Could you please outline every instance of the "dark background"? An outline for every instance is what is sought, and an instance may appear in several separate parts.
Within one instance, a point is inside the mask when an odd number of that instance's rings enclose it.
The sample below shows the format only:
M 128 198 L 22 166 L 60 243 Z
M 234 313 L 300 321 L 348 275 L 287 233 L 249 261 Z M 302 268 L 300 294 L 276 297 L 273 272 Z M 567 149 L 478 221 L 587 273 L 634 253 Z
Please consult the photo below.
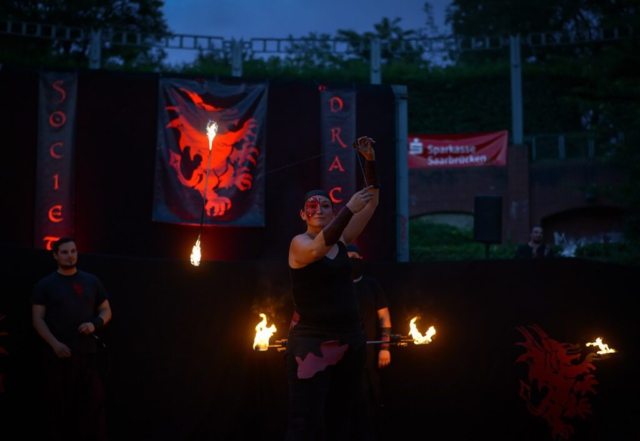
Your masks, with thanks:
M 266 228 L 210 227 L 203 232 L 203 263 L 195 268 L 187 260 L 199 228 L 151 222 L 157 105 L 157 76 L 81 71 L 78 94 L 76 228 L 80 256 L 79 267 L 100 276 L 110 294 L 114 317 L 101 336 L 108 345 L 107 396 L 110 440 L 281 440 L 285 432 L 288 399 L 281 351 L 254 352 L 251 346 L 261 311 L 278 327 L 273 340 L 285 338 L 292 311 L 286 255 L 290 238 L 304 229 L 298 214 L 302 194 L 320 183 L 319 161 L 307 159 L 319 154 L 319 85 L 312 82 L 270 82 L 266 170 L 284 169 L 266 175 Z M 419 314 L 418 328 L 424 333 L 432 324 L 438 331 L 430 346 L 392 347 L 392 364 L 383 373 L 386 400 L 383 435 L 390 439 L 477 440 L 551 440 L 551 430 L 543 419 L 532 414 L 519 394 L 521 381 L 529 383 L 527 365 L 515 361 L 525 350 L 516 344 L 525 340 L 516 328 L 536 324 L 558 343 L 584 344 L 600 337 L 620 352 L 595 362 L 596 394 L 586 393 L 594 412 L 586 418 L 563 416 L 575 429 L 572 440 L 630 439 L 637 433 L 635 421 L 638 411 L 636 296 L 638 292 L 635 268 L 564 258 L 547 261 L 486 260 L 465 262 L 395 263 L 395 122 L 393 94 L 388 86 L 356 85 L 358 97 L 357 133 L 374 137 L 383 187 L 380 207 L 359 243 L 366 258 L 364 271 L 381 281 L 389 298 L 394 333 L 407 335 L 411 318 Z M 38 339 L 31 326 L 29 297 L 35 282 L 56 268 L 50 252 L 32 248 L 35 186 L 35 148 L 37 141 L 37 72 L 4 69 L 0 74 L 4 114 L 1 120 L 5 157 L 2 192 L 4 237 L 1 244 L 3 289 L 0 298 L 0 345 L 8 352 L 0 357 L 5 390 L 0 396 L 2 430 L 26 439 L 41 436 L 39 421 L 42 406 L 37 347 Z
M 595 393 L 584 394 L 594 413 L 583 418 L 565 416 L 561 419 L 575 428 L 575 440 L 632 439 L 637 432 L 638 397 L 635 269 L 575 259 L 558 259 L 545 261 L 488 260 L 450 263 L 366 263 L 364 270 L 381 281 L 389 298 L 394 333 L 408 335 L 410 319 L 419 314 L 418 328 L 423 334 L 431 324 L 438 330 L 431 344 L 423 346 L 392 347 L 392 364 L 382 373 L 386 402 L 382 427 L 388 439 L 472 440 L 480 439 L 540 441 L 552 440 L 551 430 L 543 419 L 532 414 L 519 394 L 521 381 L 531 384 L 527 364 L 515 361 L 525 350 L 516 344 L 526 340 L 516 327 L 537 324 L 556 342 L 582 345 L 579 361 L 595 349 L 584 346 L 599 337 L 619 351 L 608 358 L 594 361 Z M 110 293 L 114 317 L 101 336 L 108 346 L 110 368 L 106 376 L 109 432 L 112 440 L 282 440 L 286 426 L 287 394 L 282 353 L 273 348 L 261 353 L 251 349 L 260 311 L 278 328 L 270 343 L 285 337 L 292 310 L 287 266 L 279 262 L 206 261 L 197 269 L 184 260 L 95 255 L 80 255 L 80 267 L 99 275 Z M 25 439 L 41 435 L 37 423 L 42 407 L 36 336 L 30 324 L 29 297 L 33 283 L 56 266 L 47 251 L 2 246 L 3 255 L 11 257 L 2 272 L 5 288 L 0 309 L 8 314 L 4 324 L 9 336 L 2 338 L 9 355 L 0 357 L 5 369 L 5 394 L 0 394 L 1 416 Z

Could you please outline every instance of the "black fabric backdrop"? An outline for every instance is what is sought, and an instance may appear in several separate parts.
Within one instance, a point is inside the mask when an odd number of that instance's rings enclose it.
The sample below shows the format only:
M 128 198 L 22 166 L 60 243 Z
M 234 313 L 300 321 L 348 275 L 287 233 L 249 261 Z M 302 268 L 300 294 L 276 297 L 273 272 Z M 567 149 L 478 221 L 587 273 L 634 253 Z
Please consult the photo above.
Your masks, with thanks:
M 525 351 L 515 343 L 525 341 L 515 327 L 538 324 L 557 342 L 585 344 L 599 336 L 620 352 L 613 357 L 595 362 L 596 394 L 587 394 L 594 413 L 586 418 L 564 418 L 575 430 L 572 440 L 598 440 L 627 439 L 638 431 L 635 423 L 638 411 L 636 304 L 635 269 L 573 259 L 549 261 L 485 261 L 430 264 L 365 264 L 365 271 L 378 277 L 389 297 L 394 333 L 408 334 L 410 318 L 419 314 L 418 327 L 423 333 L 430 324 L 438 330 L 431 344 L 423 346 L 392 347 L 392 365 L 382 373 L 386 399 L 384 430 L 389 439 L 469 440 L 480 439 L 539 441 L 553 438 L 546 422 L 530 413 L 519 393 L 519 380 L 527 381 L 527 367 L 515 359 Z M 273 348 L 265 352 L 252 351 L 254 329 L 263 311 L 278 329 L 271 341 L 284 337 L 292 313 L 286 265 L 275 262 L 205 262 L 196 269 L 185 260 L 135 258 L 95 255 L 80 255 L 81 268 L 99 275 L 110 293 L 114 317 L 102 336 L 109 346 L 110 368 L 107 378 L 109 429 L 112 440 L 282 440 L 286 423 L 287 394 L 282 353 Z M 41 410 L 35 335 L 31 327 L 28 299 L 33 282 L 55 268 L 49 252 L 2 246 L 3 255 L 12 257 L 1 273 L 9 295 L 3 295 L 0 310 L 8 313 L 4 342 L 10 356 L 0 358 L 5 367 L 5 393 L 0 395 L 1 411 L 25 439 L 39 435 L 39 424 L 23 424 L 24 418 L 34 421 Z
M 303 228 L 297 214 L 303 193 L 319 185 L 319 151 L 319 85 L 312 82 L 270 82 L 267 127 L 266 228 L 206 228 L 203 234 L 203 265 L 191 267 L 188 258 L 199 228 L 151 222 L 157 103 L 157 76 L 94 72 L 80 72 L 78 87 L 76 226 L 81 268 L 98 274 L 111 294 L 114 317 L 103 336 L 109 347 L 110 368 L 107 378 L 109 429 L 112 441 L 137 441 L 282 439 L 285 430 L 287 393 L 281 353 L 273 349 L 263 353 L 252 351 L 254 328 L 264 311 L 278 329 L 275 338 L 284 338 L 291 315 L 286 255 L 290 238 Z M 519 395 L 519 380 L 526 380 L 527 368 L 514 360 L 524 351 L 515 344 L 525 340 L 515 327 L 538 324 L 556 341 L 583 344 L 601 335 L 620 354 L 596 363 L 597 395 L 589 395 L 594 411 L 591 416 L 566 420 L 576 428 L 572 440 L 630 439 L 637 434 L 635 420 L 638 413 L 636 298 L 638 293 L 636 269 L 568 259 L 541 262 L 491 261 L 421 264 L 395 264 L 395 125 L 393 95 L 388 86 L 357 85 L 357 133 L 375 138 L 383 188 L 382 203 L 359 243 L 368 259 L 364 270 L 381 280 L 389 298 L 394 332 L 407 334 L 410 318 L 420 314 L 419 330 L 435 325 L 438 334 L 429 346 L 392 348 L 392 365 L 382 373 L 387 399 L 384 433 L 389 439 L 473 440 L 480 439 L 537 441 L 551 439 L 550 429 L 542 419 L 532 415 Z M 2 66 L 0 86 L 4 109 L 0 124 L 4 147 L 2 182 L 3 227 L 0 308 L 0 344 L 9 355 L 0 354 L 0 372 L 4 372 L 5 391 L 0 393 L 1 429 L 27 439 L 40 435 L 40 382 L 28 300 L 34 283 L 55 267 L 47 251 L 33 249 L 38 72 Z

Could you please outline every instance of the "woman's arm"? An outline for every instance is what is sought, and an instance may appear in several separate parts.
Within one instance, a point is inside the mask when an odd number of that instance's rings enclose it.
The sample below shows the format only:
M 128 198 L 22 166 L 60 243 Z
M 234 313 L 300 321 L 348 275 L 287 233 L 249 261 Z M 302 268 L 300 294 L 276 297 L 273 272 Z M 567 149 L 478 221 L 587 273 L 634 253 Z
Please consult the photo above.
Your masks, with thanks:
M 362 137 L 358 139 L 358 144 L 354 143 L 354 147 L 365 159 L 365 178 L 371 198 L 363 209 L 355 214 L 344 231 L 343 235 L 346 244 L 353 242 L 365 228 L 379 204 L 379 183 L 376 166 L 375 157 L 375 151 L 372 145 L 376 141 L 367 137 Z

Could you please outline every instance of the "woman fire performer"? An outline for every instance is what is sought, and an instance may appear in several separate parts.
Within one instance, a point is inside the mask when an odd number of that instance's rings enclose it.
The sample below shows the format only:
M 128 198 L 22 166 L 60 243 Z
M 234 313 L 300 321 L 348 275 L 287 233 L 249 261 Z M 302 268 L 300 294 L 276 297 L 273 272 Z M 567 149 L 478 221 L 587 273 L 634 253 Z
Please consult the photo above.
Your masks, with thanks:
M 371 218 L 378 204 L 379 185 L 372 139 L 365 136 L 353 143 L 353 147 L 366 159 L 364 168 L 365 188 L 355 193 L 343 208 L 336 213 L 330 195 L 321 189 L 306 193 L 300 216 L 306 223 L 306 231 L 294 237 L 290 244 L 288 260 L 295 309 L 287 340 L 285 360 L 289 386 L 289 416 L 286 440 L 320 439 L 324 436 L 328 440 L 347 440 L 349 435 L 349 422 L 364 367 L 366 352 L 366 337 L 361 326 L 356 295 L 351 275 L 351 263 L 345 247 L 357 238 Z

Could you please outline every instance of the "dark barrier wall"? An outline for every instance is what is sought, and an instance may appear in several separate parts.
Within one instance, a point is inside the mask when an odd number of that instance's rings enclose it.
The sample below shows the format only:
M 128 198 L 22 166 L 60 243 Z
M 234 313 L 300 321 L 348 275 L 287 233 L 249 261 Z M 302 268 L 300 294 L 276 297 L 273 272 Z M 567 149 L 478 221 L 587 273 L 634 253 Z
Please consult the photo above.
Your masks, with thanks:
M 638 405 L 637 301 L 636 269 L 573 259 L 560 259 L 545 261 L 485 261 L 418 264 L 366 263 L 364 270 L 380 279 L 389 297 L 394 333 L 408 334 L 410 319 L 419 314 L 418 328 L 423 334 L 431 324 L 438 330 L 431 344 L 423 346 L 392 347 L 392 364 L 383 373 L 386 402 L 383 423 L 384 439 L 475 440 L 479 439 L 539 441 L 553 439 L 551 429 L 543 417 L 556 418 L 556 425 L 572 427 L 569 439 L 606 441 L 635 438 Z M 100 276 L 110 293 L 114 317 L 102 336 L 109 346 L 108 394 L 109 430 L 113 441 L 236 440 L 281 440 L 285 431 L 287 396 L 282 353 L 273 348 L 263 353 L 251 350 L 260 311 L 278 328 L 273 340 L 284 337 L 292 312 L 287 267 L 281 262 L 205 262 L 196 269 L 185 260 L 144 258 L 81 254 L 80 267 Z M 23 439 L 38 439 L 38 420 L 41 409 L 35 335 L 31 328 L 28 299 L 34 282 L 55 268 L 49 252 L 2 246 L 4 282 L 0 313 L 9 314 L 0 324 L 9 334 L 0 338 L 9 355 L 0 355 L 6 391 L 0 394 L 1 416 Z M 538 325 L 549 337 L 539 343 L 547 352 L 530 348 L 530 364 L 515 361 L 526 352 L 524 335 L 516 328 Z M 594 369 L 588 369 L 583 360 L 596 349 L 585 345 L 599 337 L 619 352 L 590 361 Z M 566 361 L 571 344 L 580 344 L 575 361 Z M 531 387 L 531 410 L 519 394 Z M 586 385 L 594 380 L 598 383 L 589 390 Z M 546 384 L 540 392 L 536 391 L 536 384 Z
M 151 222 L 157 132 L 158 76 L 94 71 L 79 72 L 78 89 L 76 150 L 76 236 L 81 250 L 88 253 L 139 257 L 188 259 L 200 228 Z M 271 80 L 269 84 L 268 101 L 265 194 L 265 227 L 205 227 L 202 236 L 203 260 L 258 260 L 285 261 L 290 240 L 305 228 L 298 214 L 304 193 L 320 185 L 320 84 L 312 81 L 285 82 Z M 33 242 L 38 101 L 38 73 L 4 66 L 0 73 L 0 94 L 3 98 L 3 117 L 0 122 L 5 158 L 2 176 L 2 207 L 8 215 L 3 216 L 4 231 L 9 232 L 1 242 L 12 245 L 31 247 Z M 396 260 L 396 175 L 395 156 L 396 144 L 395 99 L 391 87 L 349 83 L 330 85 L 337 88 L 354 88 L 357 92 L 356 133 L 374 138 L 383 188 L 379 210 L 358 243 L 371 261 L 391 262 Z M 361 183 L 361 170 L 352 170 L 356 175 Z

